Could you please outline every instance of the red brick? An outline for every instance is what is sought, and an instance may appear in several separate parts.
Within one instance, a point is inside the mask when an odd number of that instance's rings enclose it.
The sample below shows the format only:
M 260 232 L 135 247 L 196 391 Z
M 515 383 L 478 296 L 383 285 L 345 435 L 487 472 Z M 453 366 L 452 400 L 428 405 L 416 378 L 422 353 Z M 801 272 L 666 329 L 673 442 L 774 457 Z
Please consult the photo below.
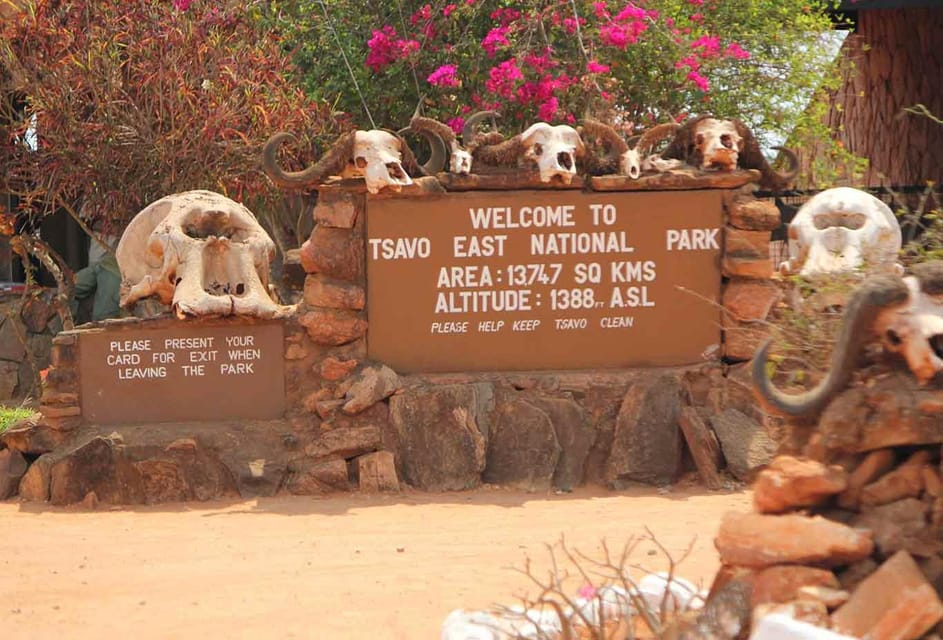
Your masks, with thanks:
M 723 517 L 715 543 L 723 563 L 752 567 L 763 567 L 780 564 L 811 564 L 829 566 L 845 564 L 868 557 L 874 548 L 871 532 L 864 530 L 857 530 L 840 523 L 817 516 L 728 513 Z
M 928 583 L 910 554 L 900 550 L 860 584 L 847 603 L 832 614 L 832 621 L 836 630 L 858 637 L 867 637 L 873 640 L 911 640 L 921 637 L 943 618 L 943 605 L 933 587 Z
M 846 472 L 840 467 L 835 465 L 827 466 L 811 459 L 788 456 L 777 456 L 766 469 L 760 472 L 754 484 L 754 508 L 761 513 L 781 513 L 795 508 L 815 505 L 825 501 L 829 496 L 839 493 L 847 487 Z

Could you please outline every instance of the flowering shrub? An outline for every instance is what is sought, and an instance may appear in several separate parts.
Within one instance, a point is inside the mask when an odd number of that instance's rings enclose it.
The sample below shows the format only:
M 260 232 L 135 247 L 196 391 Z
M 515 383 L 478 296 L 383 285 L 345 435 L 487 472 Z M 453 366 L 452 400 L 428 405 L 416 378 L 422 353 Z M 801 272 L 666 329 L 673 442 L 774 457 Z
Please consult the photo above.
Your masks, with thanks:
M 0 192 L 19 195 L 23 216 L 41 216 L 62 207 L 75 208 L 87 221 L 103 221 L 120 231 L 121 225 L 148 203 L 171 193 L 198 188 L 215 190 L 243 202 L 259 214 L 285 210 L 286 202 L 259 169 L 260 149 L 270 134 L 284 128 L 302 136 L 301 149 L 334 138 L 340 130 L 328 106 L 306 96 L 291 80 L 291 63 L 276 35 L 261 22 L 254 2 L 231 8 L 204 0 L 29 0 L 15 18 L 0 22 L 0 96 L 13 89 L 21 108 L 11 112 L 9 102 L 0 104 Z M 20 142 L 35 121 L 38 148 L 31 152 Z M 292 234 L 297 221 L 289 216 L 283 226 Z
M 333 0 L 326 13 L 319 0 L 300 0 L 292 13 L 283 15 L 281 23 L 296 49 L 311 94 L 333 100 L 366 127 L 368 110 L 378 126 L 401 127 L 421 99 L 425 113 L 456 126 L 471 110 L 500 109 L 504 130 L 518 129 L 538 119 L 572 123 L 588 113 L 622 123 L 629 130 L 669 119 L 681 120 L 701 112 L 740 118 L 762 133 L 783 135 L 806 106 L 812 91 L 828 84 L 826 61 L 814 38 L 832 28 L 824 11 L 827 0 L 507 0 L 406 1 L 365 5 L 357 0 Z M 351 71 L 337 64 L 338 39 L 348 57 Z

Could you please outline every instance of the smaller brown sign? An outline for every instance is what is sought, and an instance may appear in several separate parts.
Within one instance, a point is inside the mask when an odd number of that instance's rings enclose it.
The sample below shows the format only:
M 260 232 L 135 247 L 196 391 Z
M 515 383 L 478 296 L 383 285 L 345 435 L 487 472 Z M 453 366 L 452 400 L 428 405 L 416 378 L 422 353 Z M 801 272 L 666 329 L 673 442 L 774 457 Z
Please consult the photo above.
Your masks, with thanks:
M 85 419 L 97 424 L 146 422 L 207 421 L 234 419 L 276 419 L 285 413 L 285 400 L 283 327 L 280 322 L 252 323 L 221 321 L 217 323 L 175 323 L 150 328 L 114 326 L 79 334 L 79 367 L 82 409 Z

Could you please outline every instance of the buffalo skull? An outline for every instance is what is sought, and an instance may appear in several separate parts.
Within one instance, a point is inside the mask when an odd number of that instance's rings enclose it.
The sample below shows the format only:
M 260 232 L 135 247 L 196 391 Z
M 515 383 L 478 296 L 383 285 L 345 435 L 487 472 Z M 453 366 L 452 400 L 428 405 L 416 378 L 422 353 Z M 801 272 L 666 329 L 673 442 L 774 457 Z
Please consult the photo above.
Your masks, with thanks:
M 521 140 L 524 150 L 523 159 L 537 164 L 541 182 L 549 182 L 555 177 L 559 177 L 564 184 L 570 184 L 576 173 L 576 160 L 584 155 L 584 144 L 579 134 L 574 128 L 567 125 L 554 126 L 542 122 L 533 125 L 521 134 Z

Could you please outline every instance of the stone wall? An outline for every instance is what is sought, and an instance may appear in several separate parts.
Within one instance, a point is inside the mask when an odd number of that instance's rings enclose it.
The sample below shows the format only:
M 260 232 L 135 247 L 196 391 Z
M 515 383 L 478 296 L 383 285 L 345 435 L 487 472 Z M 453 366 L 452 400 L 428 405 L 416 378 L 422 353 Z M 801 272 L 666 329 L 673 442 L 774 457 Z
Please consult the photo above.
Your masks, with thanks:
M 667 485 L 694 468 L 708 488 L 721 488 L 730 478 L 745 480 L 770 459 L 775 449 L 753 398 L 744 364 L 764 334 L 762 322 L 778 298 L 768 251 L 770 231 L 780 223 L 776 206 L 755 200 L 743 187 L 756 177 L 749 173 L 687 183 L 673 175 L 671 185 L 652 180 L 647 188 L 723 188 L 727 223 L 722 261 L 723 349 L 698 366 L 604 371 L 399 375 L 384 364 L 367 360 L 365 225 L 368 202 L 362 183 L 344 181 L 322 186 L 314 213 L 316 225 L 299 253 L 305 276 L 303 299 L 292 316 L 283 321 L 287 412 L 283 420 L 253 423 L 134 425 L 104 428 L 82 422 L 75 345 L 82 329 L 56 337 L 43 400 L 43 420 L 11 430 L 0 443 L 37 459 L 20 483 L 20 496 L 62 504 L 79 501 L 120 503 L 213 498 L 224 495 L 318 494 L 338 490 L 465 490 L 487 483 L 535 491 L 568 490 L 590 482 L 618 489 L 632 482 Z M 401 193 L 368 198 L 420 198 L 444 193 L 437 178 L 422 178 Z
M 62 327 L 53 305 L 54 291 L 42 288 L 32 288 L 25 293 L 0 294 L 0 402 L 15 404 L 28 398 L 37 398 L 40 393 L 40 372 L 49 366 L 52 338 Z

